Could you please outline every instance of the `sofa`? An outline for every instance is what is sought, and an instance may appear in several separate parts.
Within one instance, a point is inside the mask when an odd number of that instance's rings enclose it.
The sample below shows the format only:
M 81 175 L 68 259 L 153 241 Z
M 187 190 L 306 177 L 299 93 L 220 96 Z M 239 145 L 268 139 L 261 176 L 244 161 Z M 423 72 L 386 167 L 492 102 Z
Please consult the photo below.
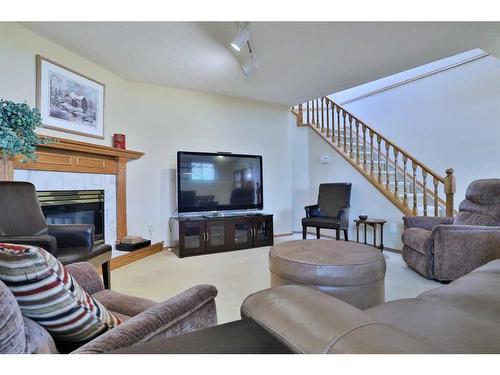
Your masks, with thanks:
M 443 282 L 448 282 L 462 276 L 493 259 L 500 258 L 500 179 L 483 179 L 474 181 L 467 187 L 465 200 L 460 203 L 459 212 L 455 218 L 449 217 L 428 217 L 408 216 L 403 218 L 404 224 L 404 231 L 402 235 L 403 247 L 402 253 L 403 259 L 408 266 L 426 278 L 433 279 Z
M 258 323 L 295 353 L 480 353 L 500 353 L 500 260 L 493 260 L 447 285 L 423 293 L 416 298 L 402 299 L 383 303 L 365 310 L 361 310 L 329 295 L 309 287 L 296 285 L 283 286 L 258 292 L 246 298 L 241 308 L 242 317 L 252 319 Z
M 0 280 L 0 353 L 65 353 L 70 351 L 77 354 L 105 353 L 137 344 L 156 340 L 214 326 L 217 324 L 215 298 L 217 294 L 217 289 L 210 285 L 199 285 L 191 288 L 161 303 L 154 302 L 150 300 L 124 294 L 104 288 L 103 282 L 97 273 L 95 267 L 88 263 L 83 262 L 67 265 L 66 269 L 82 288 L 124 322 L 79 347 L 72 348 L 57 346 L 48 332 L 41 326 L 30 319 L 23 316 L 15 298 L 7 286 Z

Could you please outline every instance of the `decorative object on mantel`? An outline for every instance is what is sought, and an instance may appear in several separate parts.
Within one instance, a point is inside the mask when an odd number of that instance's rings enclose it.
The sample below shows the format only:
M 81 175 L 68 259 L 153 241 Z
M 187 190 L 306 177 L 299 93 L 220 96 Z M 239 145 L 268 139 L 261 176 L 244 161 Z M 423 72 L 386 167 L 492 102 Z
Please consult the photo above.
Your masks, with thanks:
M 126 149 L 126 137 L 124 134 L 120 134 L 116 133 L 113 136 L 113 147 L 121 149 Z
M 36 160 L 37 156 L 36 151 L 38 145 L 52 143 L 53 139 L 45 137 L 41 139 L 35 132 L 36 127 L 40 125 L 40 115 L 37 109 L 31 107 L 26 103 L 17 103 L 0 98 L 0 180 L 13 180 L 14 158 L 17 156 L 20 162 L 25 162 L 28 160 Z
M 37 55 L 36 65 L 37 81 L 37 105 L 41 114 L 43 127 L 96 138 L 104 139 L 104 103 L 105 85 L 56 63 L 41 56 Z
M 151 245 L 151 241 L 150 240 L 146 240 L 139 236 L 125 236 L 127 237 L 122 237 L 120 241 L 115 246 L 116 250 L 123 251 L 134 251 Z

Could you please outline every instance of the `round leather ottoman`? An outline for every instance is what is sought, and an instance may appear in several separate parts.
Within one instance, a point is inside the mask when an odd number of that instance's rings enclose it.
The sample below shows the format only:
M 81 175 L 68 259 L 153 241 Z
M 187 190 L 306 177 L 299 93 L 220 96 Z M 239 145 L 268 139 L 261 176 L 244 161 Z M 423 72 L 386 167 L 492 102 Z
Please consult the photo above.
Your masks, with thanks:
M 271 287 L 291 284 L 306 285 L 314 287 L 361 309 L 365 309 L 384 302 L 385 294 L 384 282 L 386 267 L 385 260 L 380 250 L 373 247 L 353 242 L 320 239 L 318 240 L 297 240 L 284 242 L 271 247 L 269 255 L 269 262 L 271 281 Z

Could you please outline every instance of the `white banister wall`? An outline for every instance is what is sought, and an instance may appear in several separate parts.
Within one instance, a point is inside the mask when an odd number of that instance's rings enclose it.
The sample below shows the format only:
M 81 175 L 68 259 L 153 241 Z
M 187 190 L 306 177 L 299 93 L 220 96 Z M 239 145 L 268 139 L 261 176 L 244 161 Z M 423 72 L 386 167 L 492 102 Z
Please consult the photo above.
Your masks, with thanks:
M 456 179 L 455 209 L 465 195 L 465 189 L 470 182 L 476 179 L 500 176 L 498 171 L 500 128 L 500 60 L 490 55 L 433 75 L 346 104 L 345 108 L 372 126 L 394 142 L 419 158 L 424 164 L 429 165 L 435 170 L 443 171 L 452 165 Z
M 345 106 L 352 102 L 392 89 L 396 87 L 410 83 L 413 81 L 425 78 L 476 60 L 490 55 L 481 49 L 477 48 L 472 50 L 461 53 L 410 69 L 405 71 L 354 87 L 344 90 L 328 96 L 335 102 L 341 106 Z

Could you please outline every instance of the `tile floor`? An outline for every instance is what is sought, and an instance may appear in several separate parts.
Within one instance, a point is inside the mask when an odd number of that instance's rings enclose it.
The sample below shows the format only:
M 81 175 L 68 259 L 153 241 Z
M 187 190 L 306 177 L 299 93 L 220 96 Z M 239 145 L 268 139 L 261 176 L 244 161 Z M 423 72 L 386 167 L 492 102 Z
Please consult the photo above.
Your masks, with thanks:
M 240 315 L 240 306 L 245 297 L 252 293 L 269 287 L 268 272 L 268 255 L 269 247 L 262 247 L 253 249 L 191 257 L 179 259 L 171 251 L 166 250 L 116 270 L 112 272 L 112 289 L 125 293 L 159 301 L 164 300 L 192 286 L 205 283 L 214 285 L 218 288 L 219 294 L 216 300 L 219 324 L 239 319 Z M 386 300 L 415 297 L 422 292 L 442 285 L 423 278 L 406 266 L 399 254 L 388 252 L 383 252 L 387 263 L 386 286 Z M 292 239 L 300 239 L 299 235 L 276 238 L 275 243 Z

